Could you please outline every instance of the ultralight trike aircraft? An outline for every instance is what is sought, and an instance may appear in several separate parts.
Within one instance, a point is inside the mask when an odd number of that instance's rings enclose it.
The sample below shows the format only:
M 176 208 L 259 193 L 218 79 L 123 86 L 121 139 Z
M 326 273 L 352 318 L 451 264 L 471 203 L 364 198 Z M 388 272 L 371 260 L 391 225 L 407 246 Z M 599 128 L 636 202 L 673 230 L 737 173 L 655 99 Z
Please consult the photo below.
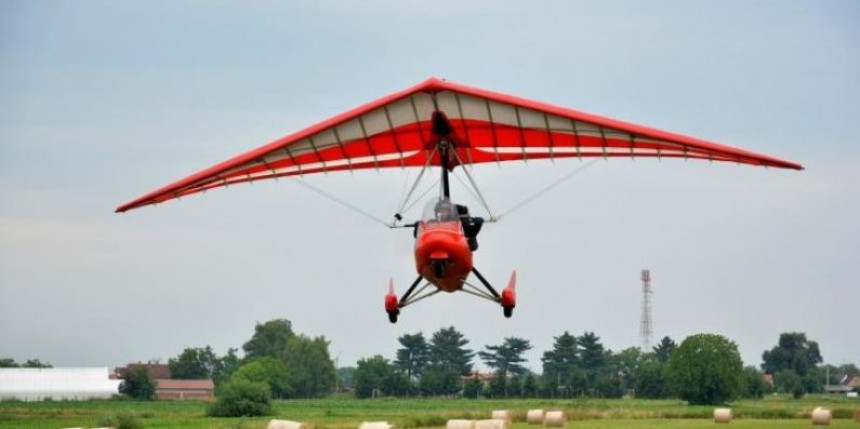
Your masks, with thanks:
M 391 323 L 395 323 L 402 308 L 441 291 L 450 292 L 462 291 L 486 298 L 500 305 L 506 317 L 510 317 L 516 304 L 516 272 L 500 294 L 473 265 L 473 253 L 478 247 L 477 236 L 484 223 L 497 220 L 492 214 L 487 219 L 470 215 L 468 207 L 452 202 L 448 174 L 460 167 L 482 205 L 487 206 L 466 165 L 482 163 L 567 158 L 608 158 L 622 157 L 677 158 L 730 162 L 760 166 L 803 170 L 801 165 L 752 152 L 694 138 L 434 78 L 422 83 L 379 99 L 235 157 L 152 192 L 117 208 L 121 212 L 228 185 L 280 177 L 374 168 L 421 168 L 418 176 L 389 227 L 412 227 L 416 238 L 414 252 L 418 277 L 401 297 L 395 296 L 392 280 L 383 305 Z M 439 194 L 427 206 L 420 220 L 403 225 L 402 213 L 424 173 L 432 167 L 440 167 Z M 467 280 L 472 273 L 484 289 Z

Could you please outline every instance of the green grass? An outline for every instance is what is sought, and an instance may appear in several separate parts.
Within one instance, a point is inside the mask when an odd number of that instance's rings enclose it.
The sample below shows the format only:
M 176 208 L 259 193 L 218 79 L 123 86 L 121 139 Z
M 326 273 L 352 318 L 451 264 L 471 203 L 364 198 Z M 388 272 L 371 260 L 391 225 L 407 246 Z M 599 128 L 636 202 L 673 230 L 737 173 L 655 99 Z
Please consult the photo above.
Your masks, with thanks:
M 99 418 L 109 414 L 128 413 L 136 415 L 145 428 L 263 428 L 271 417 L 308 422 L 317 429 L 353 429 L 362 421 L 387 420 L 404 429 L 432 427 L 442 427 L 449 418 L 487 418 L 492 409 L 511 409 L 514 413 L 514 429 L 528 429 L 524 422 L 527 409 L 536 408 L 565 410 L 570 422 L 567 428 L 684 428 L 713 427 L 712 406 L 690 406 L 675 400 L 647 400 L 635 399 L 603 400 L 599 399 L 549 400 L 382 399 L 374 400 L 357 400 L 349 398 L 329 398 L 318 400 L 275 401 L 275 416 L 259 418 L 212 418 L 204 416 L 207 403 L 161 401 L 149 402 L 115 401 L 61 402 L 0 402 L 0 428 L 33 428 L 92 427 Z M 758 401 L 745 400 L 732 403 L 735 419 L 730 428 L 811 428 L 809 418 L 812 408 L 821 405 L 830 408 L 837 419 L 832 427 L 860 428 L 860 424 L 850 419 L 855 409 L 860 409 L 860 402 L 856 399 L 824 397 L 819 396 L 795 400 L 782 397 L 772 397 Z

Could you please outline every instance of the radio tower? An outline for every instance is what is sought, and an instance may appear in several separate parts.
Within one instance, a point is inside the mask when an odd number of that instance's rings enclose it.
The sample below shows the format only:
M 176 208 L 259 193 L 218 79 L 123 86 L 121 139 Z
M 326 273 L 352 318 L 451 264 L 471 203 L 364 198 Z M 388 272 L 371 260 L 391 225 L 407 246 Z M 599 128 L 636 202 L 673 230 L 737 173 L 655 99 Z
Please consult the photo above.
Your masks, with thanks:
M 640 328 L 640 333 L 644 352 L 648 352 L 651 348 L 651 343 L 650 338 L 652 333 L 651 300 L 650 296 L 652 292 L 650 282 L 650 270 L 645 269 L 641 271 L 642 289 L 643 296 L 642 301 Z

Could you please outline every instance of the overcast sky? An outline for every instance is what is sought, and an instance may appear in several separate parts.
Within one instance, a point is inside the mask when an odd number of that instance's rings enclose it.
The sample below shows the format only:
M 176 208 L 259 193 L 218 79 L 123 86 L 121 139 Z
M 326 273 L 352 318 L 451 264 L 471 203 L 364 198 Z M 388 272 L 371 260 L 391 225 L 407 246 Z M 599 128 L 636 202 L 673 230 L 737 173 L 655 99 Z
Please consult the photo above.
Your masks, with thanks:
M 247 341 L 256 322 L 287 317 L 299 333 L 327 336 L 340 366 L 377 353 L 393 358 L 399 335 L 455 325 L 478 349 L 515 334 L 532 340 L 531 370 L 540 371 L 540 356 L 560 333 L 594 331 L 613 351 L 640 344 L 641 268 L 652 269 L 654 339 L 719 332 L 737 343 L 746 364 L 756 365 L 782 332 L 799 330 L 818 342 L 827 363 L 860 362 L 857 305 L 860 301 L 860 146 L 855 128 L 860 110 L 860 3 L 853 1 L 468 2 L 435 0 L 339 2 L 146 1 L 0 2 L 0 356 L 44 359 L 58 366 L 113 366 L 135 361 L 176 356 L 184 347 L 212 345 L 220 354 Z M 475 264 L 492 282 L 503 286 L 513 268 L 518 270 L 518 306 L 512 319 L 504 319 L 499 308 L 465 294 L 441 295 L 405 310 L 397 325 L 389 325 L 381 304 L 390 277 L 402 293 L 415 276 L 410 232 L 388 230 L 286 179 L 228 188 L 118 215 L 115 206 L 215 163 L 432 76 L 721 142 L 804 164 L 802 172 L 696 161 L 603 160 L 481 233 Z M 473 172 L 494 210 L 504 211 L 581 165 L 578 160 L 478 166 Z M 387 220 L 395 212 L 408 172 L 394 170 L 312 176 L 308 182 Z M 455 186 L 454 196 L 476 208 L 468 193 Z

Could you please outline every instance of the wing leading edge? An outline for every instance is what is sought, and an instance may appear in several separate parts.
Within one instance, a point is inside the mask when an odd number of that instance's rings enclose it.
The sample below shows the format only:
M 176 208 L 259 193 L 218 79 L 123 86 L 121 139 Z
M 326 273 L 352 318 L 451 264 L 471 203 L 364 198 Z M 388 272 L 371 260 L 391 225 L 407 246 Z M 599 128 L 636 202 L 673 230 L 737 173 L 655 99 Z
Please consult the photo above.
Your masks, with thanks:
M 379 99 L 235 157 L 154 191 L 117 208 L 121 212 L 228 185 L 287 176 L 358 169 L 424 166 L 429 159 L 431 165 L 440 165 L 441 161 L 433 150 L 440 137 L 433 131 L 433 112 L 442 112 L 450 125 L 450 134 L 446 136 L 453 144 L 459 159 L 465 164 L 522 160 L 580 157 L 638 157 L 698 159 L 802 170 L 799 164 L 699 139 L 503 94 L 431 78 L 415 86 Z

